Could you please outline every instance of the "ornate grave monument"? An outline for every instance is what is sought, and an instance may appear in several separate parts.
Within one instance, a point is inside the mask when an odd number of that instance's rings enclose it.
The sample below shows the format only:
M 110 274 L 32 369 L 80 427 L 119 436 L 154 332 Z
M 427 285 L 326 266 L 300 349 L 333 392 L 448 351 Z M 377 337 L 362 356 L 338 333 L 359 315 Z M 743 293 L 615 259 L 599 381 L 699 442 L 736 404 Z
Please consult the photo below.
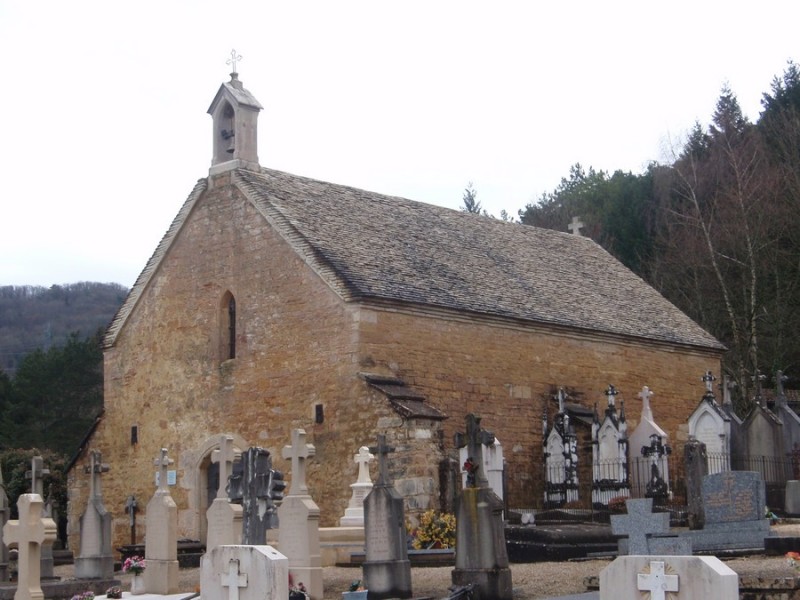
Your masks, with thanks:
M 242 475 L 231 475 L 228 491 L 230 502 L 242 504 L 242 543 L 246 545 L 266 545 L 267 530 L 278 527 L 277 502 L 283 498 L 283 490 L 285 486 L 282 473 L 272 468 L 272 459 L 268 450 L 258 447 L 251 447 L 242 454 Z
M 628 467 L 628 446 L 627 427 L 623 402 L 618 415 L 614 401 L 619 392 L 613 385 L 609 385 L 605 393 L 607 397 L 607 405 L 602 423 L 599 418 L 596 407 L 592 427 L 593 463 L 592 502 L 597 505 L 606 505 L 613 497 L 628 497 L 630 493 L 630 483 Z
M 659 503 L 664 503 L 669 495 L 669 467 L 667 458 L 671 453 L 671 448 L 668 444 L 668 434 L 655 422 L 650 403 L 653 392 L 645 385 L 637 397 L 642 398 L 642 406 L 641 417 L 639 424 L 629 437 L 629 445 L 631 453 L 631 464 L 630 468 L 631 484 L 637 497 L 652 497 Z
M 103 463 L 100 451 L 93 450 L 89 454 L 91 463 L 85 467 L 85 471 L 90 474 L 90 491 L 87 506 L 80 522 L 80 554 L 75 560 L 75 576 L 80 579 L 108 579 L 114 576 L 114 558 L 112 554 L 111 539 L 111 526 L 112 516 L 106 509 L 103 503 L 101 487 L 101 475 L 109 470 L 109 466 Z
M 480 418 L 470 413 L 466 417 L 466 434 L 456 433 L 456 447 L 468 447 L 468 470 L 471 470 L 468 487 L 463 489 L 457 501 L 456 564 L 452 574 L 452 581 L 455 586 L 474 585 L 473 596 L 476 600 L 510 600 L 512 596 L 512 580 L 507 553 L 502 515 L 503 504 L 489 486 L 483 470 L 482 447 L 491 443 L 493 434 L 480 428 Z
M 42 518 L 43 502 L 40 494 L 24 494 L 19 497 L 17 505 L 20 519 L 8 521 L 3 528 L 3 540 L 9 548 L 18 547 L 18 575 L 17 588 L 14 600 L 43 600 L 44 596 L 41 587 L 41 551 L 43 546 L 51 545 L 56 538 L 56 524 L 52 519 Z
M 716 379 L 711 371 L 707 371 L 701 379 L 706 386 L 706 390 L 699 404 L 688 420 L 689 435 L 705 445 L 707 461 L 707 470 L 709 474 L 731 470 L 731 455 L 732 427 L 731 418 L 726 410 L 718 404 L 713 391 L 713 383 Z
M 283 448 L 283 458 L 291 460 L 291 483 L 288 494 L 278 508 L 279 528 L 279 546 L 281 553 L 287 557 L 289 562 L 289 573 L 295 582 L 303 582 L 312 600 L 323 600 L 322 564 L 319 537 L 319 508 L 310 496 L 306 481 L 306 460 L 315 455 L 315 446 L 306 443 L 306 432 L 302 429 L 292 429 L 292 444 Z
M 364 517 L 363 500 L 373 487 L 369 471 L 369 463 L 374 459 L 374 455 L 370 453 L 368 447 L 362 446 L 354 457 L 354 461 L 358 466 L 358 474 L 357 481 L 350 485 L 352 492 L 351 498 L 343 516 L 338 524 L 342 527 L 364 527 Z
M 177 527 L 177 506 L 171 496 L 168 485 L 168 466 L 174 462 L 168 456 L 167 448 L 162 448 L 159 457 L 154 460 L 154 465 L 159 468 L 158 487 L 146 508 L 146 525 L 145 556 L 147 567 L 144 573 L 145 589 L 148 594 L 172 594 L 178 592 Z
M 389 475 L 387 455 L 395 449 L 387 445 L 385 435 L 379 434 L 377 438 L 377 446 L 370 448 L 370 452 L 378 456 L 379 474 L 373 488 L 364 500 L 366 549 L 363 572 L 370 600 L 380 600 L 386 598 L 410 598 L 412 594 L 410 562 L 408 558 L 406 540 L 404 504 L 403 499 L 395 489 Z
M 545 479 L 544 504 L 545 508 L 555 508 L 564 506 L 568 502 L 577 501 L 579 497 L 578 463 L 577 448 L 577 436 L 564 405 L 566 397 L 564 389 L 560 388 L 557 395 L 559 409 L 554 418 L 552 427 L 548 429 L 548 417 L 546 407 L 543 416 L 543 439 L 545 466 Z
M 224 435 L 220 439 L 220 447 L 212 453 L 212 461 L 219 464 L 219 481 L 216 497 L 207 511 L 207 532 L 206 551 L 207 555 L 213 548 L 222 545 L 237 545 L 241 543 L 242 533 L 242 506 L 229 502 L 227 495 L 226 488 L 235 457 L 233 442 L 233 437 Z

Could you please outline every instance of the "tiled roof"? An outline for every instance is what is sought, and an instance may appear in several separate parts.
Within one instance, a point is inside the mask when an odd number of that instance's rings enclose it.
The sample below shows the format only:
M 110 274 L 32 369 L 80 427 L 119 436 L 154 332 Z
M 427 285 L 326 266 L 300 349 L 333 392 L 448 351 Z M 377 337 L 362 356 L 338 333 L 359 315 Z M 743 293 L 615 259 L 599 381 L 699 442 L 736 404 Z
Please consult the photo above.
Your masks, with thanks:
M 518 320 L 720 350 L 724 346 L 589 238 L 504 221 L 266 169 L 258 173 L 239 169 L 234 180 L 267 219 L 322 277 L 347 300 L 364 299 L 395 301 Z

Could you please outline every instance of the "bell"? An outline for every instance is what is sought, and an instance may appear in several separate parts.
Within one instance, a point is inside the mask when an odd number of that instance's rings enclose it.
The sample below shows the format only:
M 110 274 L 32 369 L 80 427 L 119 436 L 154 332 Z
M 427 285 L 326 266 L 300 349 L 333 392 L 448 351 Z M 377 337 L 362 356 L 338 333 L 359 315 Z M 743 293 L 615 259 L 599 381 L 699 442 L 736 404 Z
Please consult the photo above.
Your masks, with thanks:
M 234 138 L 235 137 L 231 136 L 228 141 L 228 146 L 226 150 L 227 153 L 233 154 L 235 150 Z

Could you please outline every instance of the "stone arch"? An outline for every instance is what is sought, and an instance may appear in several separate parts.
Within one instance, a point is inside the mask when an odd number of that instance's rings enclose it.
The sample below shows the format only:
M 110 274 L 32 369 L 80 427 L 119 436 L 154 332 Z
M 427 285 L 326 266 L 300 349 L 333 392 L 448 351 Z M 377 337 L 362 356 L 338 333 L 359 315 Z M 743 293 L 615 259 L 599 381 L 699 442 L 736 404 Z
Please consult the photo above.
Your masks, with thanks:
M 190 488 L 189 499 L 191 513 L 194 517 L 194 523 L 192 528 L 200 542 L 205 543 L 207 535 L 207 529 L 206 512 L 209 508 L 208 493 L 208 471 L 211 464 L 211 453 L 220 447 L 220 440 L 222 436 L 229 436 L 233 438 L 234 448 L 239 452 L 246 450 L 249 446 L 248 442 L 239 434 L 222 432 L 206 438 L 187 458 L 187 475 L 191 476 L 186 485 Z

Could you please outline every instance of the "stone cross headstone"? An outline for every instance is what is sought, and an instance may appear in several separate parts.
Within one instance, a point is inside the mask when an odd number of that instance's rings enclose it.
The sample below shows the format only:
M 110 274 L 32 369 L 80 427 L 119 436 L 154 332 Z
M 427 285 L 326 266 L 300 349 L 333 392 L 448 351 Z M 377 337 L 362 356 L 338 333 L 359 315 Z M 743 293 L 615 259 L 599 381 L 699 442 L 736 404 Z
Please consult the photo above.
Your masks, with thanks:
M 717 600 L 739 600 L 739 581 L 736 573 L 714 556 L 658 556 L 632 555 L 619 557 L 600 572 L 600 600 L 641 600 L 646 597 L 652 600 L 691 600 L 707 598 Z
M 246 545 L 262 545 L 266 544 L 267 530 L 277 528 L 279 520 L 275 500 L 282 498 L 281 492 L 284 486 L 282 473 L 272 468 L 272 459 L 269 451 L 259 447 L 250 447 L 242 455 L 242 473 L 240 477 L 231 477 L 229 490 L 234 501 L 240 498 L 243 510 L 242 521 L 242 543 Z
M 224 545 L 237 545 L 241 543 L 243 523 L 243 509 L 241 505 L 231 503 L 228 499 L 226 489 L 235 458 L 235 453 L 233 445 L 233 437 L 224 435 L 220 439 L 220 448 L 212 453 L 211 461 L 219 464 L 219 479 L 217 495 L 207 511 L 207 533 L 206 548 L 207 552 L 217 546 Z
M 31 458 L 31 469 L 25 472 L 25 477 L 31 481 L 31 494 L 37 494 L 44 499 L 44 477 L 50 474 L 49 469 L 45 467 L 42 456 L 37 455 Z M 41 563 L 40 570 L 40 577 L 43 579 L 54 579 L 54 564 L 52 544 L 48 544 L 41 547 L 40 558 Z M 47 503 L 42 504 L 42 512 L 41 517 L 51 517 L 51 513 L 47 510 Z
M 303 582 L 313 600 L 323 600 L 322 564 L 319 537 L 319 526 L 320 510 L 310 495 L 306 481 L 306 460 L 315 455 L 315 446 L 306 442 L 306 432 L 300 428 L 291 430 L 291 445 L 284 446 L 282 456 L 292 462 L 292 479 L 288 494 L 278 509 L 279 524 L 279 549 L 289 560 L 289 572 L 294 582 Z
M 363 565 L 363 574 L 370 596 L 377 598 L 408 598 L 412 596 L 410 562 L 408 558 L 406 542 L 404 500 L 396 490 L 390 477 L 387 456 L 396 449 L 388 445 L 384 434 L 378 434 L 376 446 L 369 448 L 370 452 L 377 456 L 379 475 L 372 489 L 364 500 L 365 530 L 365 561 Z
M 10 506 L 3 479 L 2 470 L 0 467 L 0 582 L 6 582 L 9 580 L 8 563 L 9 562 L 8 549 L 3 538 L 3 528 L 10 518 Z
M 490 487 L 482 471 L 482 447 L 493 440 L 493 434 L 480 428 L 480 417 L 469 413 L 466 417 L 466 434 L 456 434 L 456 446 L 468 446 L 471 460 L 478 465 L 474 477 L 475 484 L 464 488 L 458 498 L 456 520 L 456 553 L 455 568 L 452 572 L 452 583 L 456 586 L 474 585 L 478 598 L 491 598 L 499 600 L 512 600 L 512 578 L 508 560 L 502 515 L 503 503 Z
M 611 526 L 613 534 L 627 536 L 627 539 L 619 540 L 619 554 L 642 555 L 665 554 L 673 555 L 680 554 L 691 554 L 691 540 L 674 535 L 670 535 L 669 513 L 652 513 L 653 498 L 643 498 L 641 499 L 630 499 L 626 500 L 627 515 L 611 515 Z
M 352 491 L 351 498 L 343 516 L 338 524 L 342 527 L 364 527 L 364 519 L 363 500 L 372 488 L 374 483 L 371 482 L 368 464 L 374 459 L 374 455 L 370 453 L 368 447 L 362 445 L 354 457 L 354 461 L 358 466 L 358 472 L 357 481 L 350 485 Z
M 203 555 L 201 567 L 201 581 L 202 597 L 206 600 L 288 600 L 289 588 L 289 575 L 288 558 L 269 545 L 220 545 Z
M 144 575 L 146 594 L 173 594 L 178 592 L 177 527 L 177 506 L 170 494 L 168 483 L 168 468 L 174 461 L 169 458 L 167 449 L 162 447 L 159 457 L 154 460 L 154 464 L 159 470 L 159 486 L 146 507 L 145 557 L 147 565 Z
M 43 600 L 44 596 L 41 587 L 41 552 L 42 546 L 51 545 L 56 538 L 56 523 L 51 519 L 42 517 L 43 502 L 41 496 L 37 494 L 22 494 L 19 498 L 17 505 L 20 519 L 8 521 L 3 528 L 3 536 L 4 542 L 9 548 L 18 547 L 18 569 L 17 588 L 14 600 Z
M 114 572 L 114 560 L 111 543 L 111 534 L 112 516 L 104 507 L 101 488 L 101 475 L 109 471 L 110 467 L 102 462 L 102 457 L 99 451 L 93 450 L 89 453 L 90 464 L 85 467 L 85 472 L 90 475 L 90 492 L 86 509 L 80 520 L 80 554 L 75 560 L 75 576 L 79 579 L 110 579 Z

